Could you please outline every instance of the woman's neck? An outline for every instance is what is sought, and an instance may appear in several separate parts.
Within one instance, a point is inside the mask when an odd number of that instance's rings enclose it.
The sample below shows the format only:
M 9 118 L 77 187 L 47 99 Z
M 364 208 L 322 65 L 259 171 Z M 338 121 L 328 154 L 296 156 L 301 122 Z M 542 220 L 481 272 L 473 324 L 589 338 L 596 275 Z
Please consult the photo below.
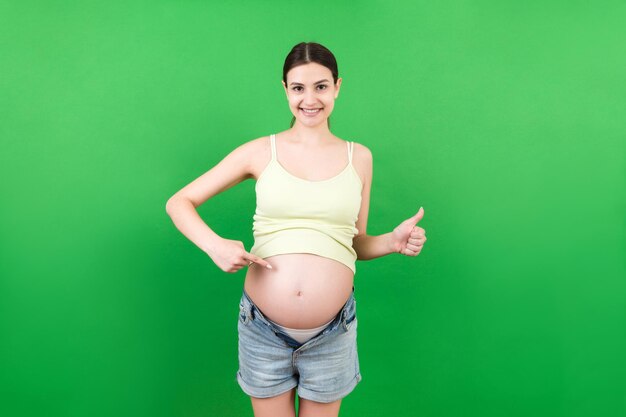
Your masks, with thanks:
M 293 127 L 289 131 L 291 136 L 298 142 L 314 144 L 326 142 L 334 136 L 329 129 L 327 123 L 320 124 L 313 127 L 306 126 L 296 122 Z

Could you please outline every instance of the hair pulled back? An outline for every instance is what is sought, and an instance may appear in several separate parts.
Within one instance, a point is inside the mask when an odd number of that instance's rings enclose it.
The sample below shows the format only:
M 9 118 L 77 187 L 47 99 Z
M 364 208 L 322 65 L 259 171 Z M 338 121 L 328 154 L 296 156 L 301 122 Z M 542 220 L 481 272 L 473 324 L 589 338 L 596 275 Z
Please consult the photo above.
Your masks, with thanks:
M 293 68 L 305 64 L 313 62 L 324 66 L 331 71 L 335 85 L 338 79 L 338 67 L 335 57 L 329 49 L 318 43 L 312 42 L 301 42 L 293 47 L 287 56 L 284 63 L 283 70 L 283 81 L 287 86 L 287 73 Z M 296 119 L 294 115 L 291 122 L 290 127 L 293 127 Z M 327 119 L 329 128 L 330 128 L 330 117 Z

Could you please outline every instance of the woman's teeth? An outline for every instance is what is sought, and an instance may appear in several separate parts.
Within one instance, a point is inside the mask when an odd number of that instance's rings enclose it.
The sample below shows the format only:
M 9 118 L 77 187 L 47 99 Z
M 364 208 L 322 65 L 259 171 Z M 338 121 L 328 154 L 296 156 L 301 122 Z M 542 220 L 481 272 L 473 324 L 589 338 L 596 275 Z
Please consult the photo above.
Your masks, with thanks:
M 309 114 L 317 114 L 322 109 L 320 108 L 314 109 L 310 109 L 300 108 L 304 113 Z

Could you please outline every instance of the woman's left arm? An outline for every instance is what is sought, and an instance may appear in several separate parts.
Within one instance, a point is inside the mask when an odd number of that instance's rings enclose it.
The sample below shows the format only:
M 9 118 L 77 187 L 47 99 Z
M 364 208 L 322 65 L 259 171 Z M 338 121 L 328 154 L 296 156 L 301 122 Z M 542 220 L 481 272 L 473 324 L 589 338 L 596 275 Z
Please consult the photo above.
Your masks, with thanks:
M 393 231 L 385 234 L 374 236 L 359 233 L 353 239 L 353 247 L 357 254 L 357 259 L 362 260 L 368 260 L 387 255 L 391 253 L 400 253 L 407 256 L 417 256 L 421 251 L 426 240 L 425 230 L 415 225 L 423 217 L 424 211 L 421 207 L 417 214 L 399 224 Z
M 361 145 L 357 147 L 361 152 L 356 152 L 353 160 L 357 163 L 358 171 L 363 173 L 363 184 L 361 205 L 356 224 L 358 232 L 353 239 L 353 247 L 357 254 L 357 260 L 367 260 L 377 258 L 393 253 L 399 253 L 409 256 L 417 256 L 421 251 L 426 240 L 425 230 L 415 225 L 423 218 L 424 212 L 423 207 L 413 216 L 401 223 L 391 232 L 375 236 L 367 235 L 366 230 L 368 217 L 371 185 L 373 174 L 373 160 L 371 152 L 367 147 Z

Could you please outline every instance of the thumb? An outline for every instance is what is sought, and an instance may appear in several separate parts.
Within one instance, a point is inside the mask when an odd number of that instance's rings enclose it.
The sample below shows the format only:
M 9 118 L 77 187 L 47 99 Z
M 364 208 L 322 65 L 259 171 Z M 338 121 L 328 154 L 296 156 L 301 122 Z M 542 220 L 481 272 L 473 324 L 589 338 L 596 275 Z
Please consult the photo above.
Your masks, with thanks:
M 409 219 L 413 224 L 415 224 L 420 221 L 423 217 L 424 213 L 424 211 L 423 207 L 420 207 L 420 208 L 416 214 Z

